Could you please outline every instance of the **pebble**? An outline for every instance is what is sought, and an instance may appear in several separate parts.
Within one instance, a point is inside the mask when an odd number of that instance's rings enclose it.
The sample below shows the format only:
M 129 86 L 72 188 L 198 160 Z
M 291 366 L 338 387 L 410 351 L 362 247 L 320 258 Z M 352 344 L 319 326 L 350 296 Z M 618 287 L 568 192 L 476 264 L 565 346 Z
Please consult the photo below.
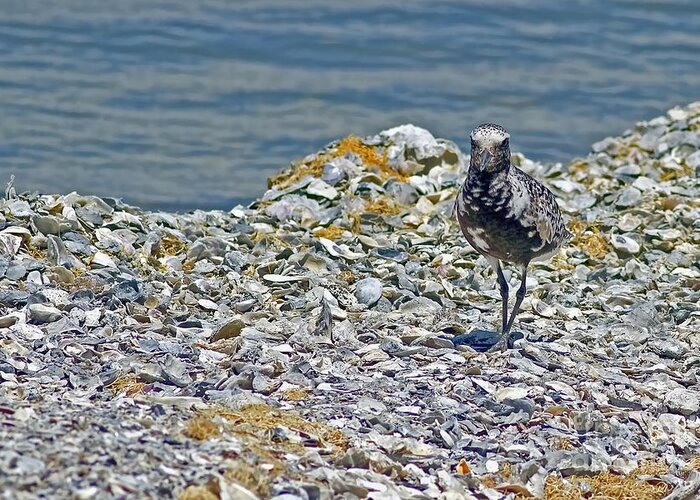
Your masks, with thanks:
M 322 180 L 318 179 L 313 181 L 307 186 L 306 190 L 309 195 L 316 196 L 332 200 L 338 197 L 338 191 L 333 187 Z
M 629 187 L 623 189 L 619 194 L 616 201 L 616 206 L 622 208 L 626 208 L 634 206 L 639 203 L 642 197 L 641 191 L 633 187 Z
M 621 256 L 630 255 L 635 255 L 639 253 L 642 247 L 632 238 L 624 235 L 614 235 L 611 239 L 612 245 L 615 249 Z
M 700 409 L 700 396 L 697 391 L 693 391 L 682 388 L 676 388 L 667 393 L 664 398 L 664 403 L 668 406 L 670 411 L 687 416 L 697 413 Z
M 694 169 L 700 169 L 700 151 L 696 151 L 687 157 L 685 160 L 686 165 Z
M 40 323 L 50 323 L 56 321 L 62 317 L 62 314 L 60 310 L 54 307 L 39 303 L 29 304 L 27 308 L 28 314 L 28 319 Z
M 5 272 L 5 277 L 12 280 L 18 280 L 24 277 L 27 273 L 26 268 L 22 265 L 13 265 L 9 266 Z
M 360 303 L 369 306 L 376 304 L 382 296 L 382 285 L 381 281 L 375 278 L 366 278 L 357 282 L 355 289 L 355 295 Z

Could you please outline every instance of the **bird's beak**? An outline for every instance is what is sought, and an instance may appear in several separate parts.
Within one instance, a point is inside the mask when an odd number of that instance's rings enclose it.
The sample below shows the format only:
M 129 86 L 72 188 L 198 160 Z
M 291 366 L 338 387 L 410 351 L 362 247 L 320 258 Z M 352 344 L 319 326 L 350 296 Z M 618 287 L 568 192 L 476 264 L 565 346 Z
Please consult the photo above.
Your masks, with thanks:
M 479 153 L 479 162 L 482 168 L 483 169 L 487 169 L 486 168 L 489 164 L 491 160 L 492 155 L 490 151 L 486 149 L 485 149 Z

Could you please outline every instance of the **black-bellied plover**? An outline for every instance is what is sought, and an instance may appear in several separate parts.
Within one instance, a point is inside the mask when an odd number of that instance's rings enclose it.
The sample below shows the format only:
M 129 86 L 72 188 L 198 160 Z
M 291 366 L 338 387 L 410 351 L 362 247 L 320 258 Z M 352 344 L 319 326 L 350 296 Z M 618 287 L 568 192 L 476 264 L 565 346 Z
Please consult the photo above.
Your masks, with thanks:
M 456 207 L 458 221 L 464 235 L 473 248 L 485 257 L 496 273 L 502 301 L 502 329 L 500 341 L 492 349 L 506 349 L 510 330 L 526 293 L 526 279 L 528 266 L 531 261 L 549 259 L 572 235 L 567 231 L 553 193 L 538 181 L 512 164 L 511 159 L 508 133 L 503 127 L 493 124 L 484 124 L 475 128 L 470 135 L 471 143 L 471 157 L 467 177 L 457 196 Z M 511 314 L 508 317 L 508 302 L 509 288 L 503 273 L 500 261 L 511 262 L 520 267 L 522 279 Z

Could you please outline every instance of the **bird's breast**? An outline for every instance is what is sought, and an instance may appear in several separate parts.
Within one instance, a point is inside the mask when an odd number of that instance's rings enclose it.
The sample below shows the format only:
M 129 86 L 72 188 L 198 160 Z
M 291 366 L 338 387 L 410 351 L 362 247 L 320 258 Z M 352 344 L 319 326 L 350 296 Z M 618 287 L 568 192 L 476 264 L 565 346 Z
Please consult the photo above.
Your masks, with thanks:
M 543 246 L 543 242 L 533 221 L 527 217 L 526 210 L 528 201 L 521 198 L 516 200 L 511 196 L 502 195 L 493 197 L 488 190 L 483 191 L 477 196 L 473 191 L 469 191 L 467 186 L 463 186 L 458 196 L 457 203 L 457 216 L 460 227 L 466 239 L 479 253 L 512 262 L 526 262 L 532 253 Z

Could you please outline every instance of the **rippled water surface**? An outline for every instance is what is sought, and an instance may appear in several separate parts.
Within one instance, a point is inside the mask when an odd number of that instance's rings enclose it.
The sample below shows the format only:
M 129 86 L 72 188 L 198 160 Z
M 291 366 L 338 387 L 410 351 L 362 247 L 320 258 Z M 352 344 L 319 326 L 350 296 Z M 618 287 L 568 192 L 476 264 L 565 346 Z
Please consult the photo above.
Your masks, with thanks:
M 695 0 L 647 2 L 638 0 L 539 2 L 523 0 L 460 1 L 428 0 L 330 2 L 317 0 L 190 0 L 105 2 L 77 0 L 23 2 L 0 0 L 0 183 L 15 173 L 17 189 L 56 193 L 74 191 L 119 197 L 144 207 L 168 209 L 227 208 L 262 194 L 267 176 L 334 139 L 349 134 L 367 135 L 409 121 L 458 142 L 463 148 L 467 131 L 481 121 L 498 121 L 511 130 L 513 146 L 535 159 L 564 161 L 588 151 L 591 142 L 626 129 L 636 120 L 654 117 L 670 106 L 700 99 L 700 3 Z

